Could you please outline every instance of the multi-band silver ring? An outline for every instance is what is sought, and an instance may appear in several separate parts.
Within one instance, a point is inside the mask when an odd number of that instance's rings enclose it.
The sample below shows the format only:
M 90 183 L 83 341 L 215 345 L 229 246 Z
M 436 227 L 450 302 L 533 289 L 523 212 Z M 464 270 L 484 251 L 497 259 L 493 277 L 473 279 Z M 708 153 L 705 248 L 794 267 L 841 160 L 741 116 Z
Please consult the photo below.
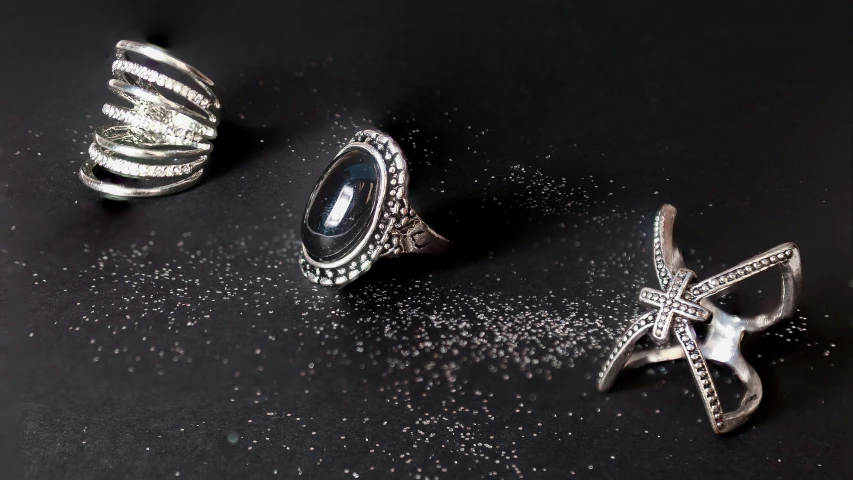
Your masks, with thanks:
M 108 85 L 111 91 L 131 103 L 130 107 L 106 103 L 101 111 L 115 123 L 97 128 L 88 151 L 89 159 L 80 166 L 79 178 L 89 187 L 108 196 L 121 198 L 161 196 L 185 190 L 198 182 L 212 150 L 211 140 L 216 137 L 216 128 L 220 120 L 220 103 L 212 89 L 214 83 L 198 70 L 153 45 L 123 40 L 116 44 L 116 59 L 112 65 L 113 76 Z M 179 80 L 154 69 L 153 65 L 169 68 L 185 78 Z
M 697 280 L 694 273 L 686 268 L 681 253 L 673 243 L 672 232 L 676 211 L 671 205 L 664 205 L 655 219 L 654 244 L 654 260 L 661 291 L 643 287 L 639 301 L 654 306 L 654 310 L 636 317 L 617 339 L 615 348 L 606 360 L 598 382 L 598 389 L 603 392 L 613 387 L 620 371 L 666 361 L 686 359 L 700 392 L 706 412 L 715 433 L 725 433 L 745 423 L 758 407 L 762 397 L 762 385 L 757 373 L 740 352 L 740 343 L 744 333 L 760 332 L 793 313 L 801 281 L 801 265 L 799 251 L 794 243 L 782 244 L 706 280 Z M 710 299 L 743 280 L 776 266 L 780 267 L 782 276 L 781 304 L 774 310 L 754 316 L 733 315 L 722 310 Z M 713 362 L 730 367 L 745 386 L 745 392 L 738 408 L 730 412 L 724 412 L 707 363 Z M 637 342 L 648 335 L 657 347 L 635 350 Z M 698 337 L 693 323 L 707 324 L 703 335 Z
M 429 228 L 414 211 L 408 201 L 408 183 L 409 177 L 407 161 L 400 147 L 390 136 L 374 130 L 359 131 L 336 156 L 332 163 L 321 176 L 308 200 L 302 222 L 302 252 L 299 263 L 303 273 L 310 281 L 327 286 L 341 286 L 350 282 L 368 270 L 377 259 L 408 253 L 437 253 L 449 246 L 449 241 Z

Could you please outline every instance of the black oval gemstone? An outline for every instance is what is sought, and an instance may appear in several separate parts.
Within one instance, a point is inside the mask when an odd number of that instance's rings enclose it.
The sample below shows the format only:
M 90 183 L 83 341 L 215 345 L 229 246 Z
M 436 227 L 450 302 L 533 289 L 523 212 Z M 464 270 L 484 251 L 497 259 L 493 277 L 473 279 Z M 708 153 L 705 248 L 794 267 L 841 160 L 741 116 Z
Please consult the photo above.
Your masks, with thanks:
M 306 206 L 301 230 L 302 242 L 308 255 L 314 260 L 323 263 L 330 263 L 345 257 L 368 234 L 374 213 L 378 207 L 379 181 L 380 176 L 377 162 L 369 152 L 361 149 L 353 149 L 338 157 L 322 175 L 314 189 Z

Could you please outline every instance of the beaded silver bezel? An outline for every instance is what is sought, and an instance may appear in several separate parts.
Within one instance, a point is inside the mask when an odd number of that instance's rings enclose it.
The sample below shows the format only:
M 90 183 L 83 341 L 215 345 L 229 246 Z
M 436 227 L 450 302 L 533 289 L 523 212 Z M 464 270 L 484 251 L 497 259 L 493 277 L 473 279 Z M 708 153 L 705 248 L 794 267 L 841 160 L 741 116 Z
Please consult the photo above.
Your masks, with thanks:
M 326 286 L 340 286 L 353 280 L 367 271 L 376 260 L 393 249 L 393 243 L 389 241 L 392 232 L 402 219 L 408 191 L 408 176 L 407 161 L 400 147 L 389 135 L 373 130 L 358 131 L 351 140 L 339 151 L 330 165 L 338 161 L 343 154 L 354 149 L 359 149 L 370 153 L 379 166 L 380 176 L 380 187 L 379 204 L 374 212 L 370 227 L 354 249 L 340 259 L 333 262 L 324 263 L 311 258 L 303 245 L 299 261 L 301 271 L 312 282 Z

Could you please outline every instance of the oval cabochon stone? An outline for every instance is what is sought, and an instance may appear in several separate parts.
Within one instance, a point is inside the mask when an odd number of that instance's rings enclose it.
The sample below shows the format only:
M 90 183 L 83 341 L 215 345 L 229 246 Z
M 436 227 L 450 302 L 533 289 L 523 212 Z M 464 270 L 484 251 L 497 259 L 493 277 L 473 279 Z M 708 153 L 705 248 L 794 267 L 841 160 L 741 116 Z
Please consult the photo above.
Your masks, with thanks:
M 368 234 L 372 219 L 380 201 L 378 197 L 380 173 L 377 162 L 368 151 L 357 148 L 340 155 L 323 174 L 314 189 L 306 206 L 301 229 L 302 240 L 306 253 L 314 260 L 321 263 L 330 263 L 345 257 Z

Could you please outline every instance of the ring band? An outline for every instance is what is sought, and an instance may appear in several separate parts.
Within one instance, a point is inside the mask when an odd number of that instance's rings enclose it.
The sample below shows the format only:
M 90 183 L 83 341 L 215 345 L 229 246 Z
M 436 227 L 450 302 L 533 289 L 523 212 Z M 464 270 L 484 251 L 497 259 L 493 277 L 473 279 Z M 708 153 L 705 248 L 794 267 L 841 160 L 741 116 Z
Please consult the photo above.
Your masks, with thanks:
M 450 242 L 430 228 L 415 212 L 408 202 L 408 164 L 400 147 L 390 136 L 374 130 L 359 131 L 337 155 L 318 181 L 307 203 L 302 224 L 302 252 L 299 263 L 303 273 L 310 281 L 326 286 L 341 286 L 350 282 L 368 270 L 377 259 L 409 253 L 440 253 L 448 247 Z
M 694 273 L 685 267 L 681 253 L 673 243 L 672 232 L 676 211 L 671 205 L 664 205 L 655 220 L 654 255 L 661 291 L 645 288 L 641 291 L 640 300 L 659 309 L 637 316 L 618 339 L 599 376 L 598 389 L 603 392 L 613 388 L 620 371 L 671 360 L 687 359 L 714 432 L 719 434 L 731 431 L 746 422 L 758 407 L 763 394 L 761 381 L 757 373 L 740 352 L 740 343 L 744 333 L 759 332 L 793 313 L 801 282 L 801 262 L 797 246 L 792 243 L 783 244 L 745 261 L 707 280 L 697 281 Z M 751 317 L 734 315 L 721 310 L 711 299 L 739 282 L 778 265 L 782 272 L 782 289 L 780 306 L 770 311 Z M 709 361 L 730 367 L 745 386 L 745 392 L 739 407 L 731 412 L 724 412 L 707 365 Z M 635 351 L 636 343 L 646 335 L 663 348 L 649 348 Z M 696 321 L 709 325 L 702 338 L 698 337 L 693 325 Z M 677 342 L 670 340 L 674 334 Z
M 108 85 L 111 91 L 133 106 L 125 107 L 106 103 L 101 112 L 117 123 L 95 129 L 94 141 L 88 149 L 89 159 L 80 166 L 79 177 L 85 185 L 110 197 L 126 198 L 159 196 L 179 192 L 196 184 L 200 179 L 213 147 L 210 141 L 215 139 L 221 105 L 212 89 L 213 82 L 196 69 L 172 56 L 156 46 L 132 41 L 119 41 L 116 46 L 116 59 L 112 65 L 113 78 Z M 136 56 L 173 68 L 192 81 L 189 85 L 135 61 Z M 110 172 L 115 178 L 99 178 L 96 172 L 100 169 Z

